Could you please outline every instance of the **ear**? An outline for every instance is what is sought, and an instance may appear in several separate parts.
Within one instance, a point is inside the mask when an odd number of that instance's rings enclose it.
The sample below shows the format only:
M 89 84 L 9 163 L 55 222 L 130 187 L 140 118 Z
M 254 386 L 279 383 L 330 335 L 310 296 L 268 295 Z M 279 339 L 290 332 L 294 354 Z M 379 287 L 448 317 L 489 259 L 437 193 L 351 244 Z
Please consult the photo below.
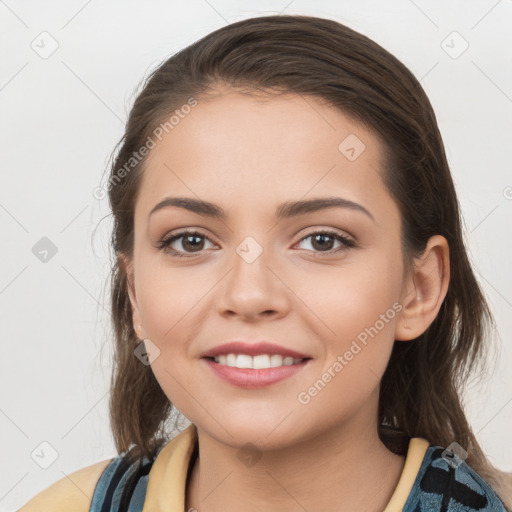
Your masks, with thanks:
M 118 261 L 120 269 L 126 275 L 127 283 L 127 289 L 132 310 L 132 315 L 133 327 L 137 335 L 140 339 L 144 338 L 142 327 L 142 323 L 137 301 L 133 268 L 133 260 L 127 255 L 123 253 L 118 253 Z
M 405 279 L 403 291 L 400 301 L 403 307 L 396 324 L 395 339 L 401 341 L 406 341 L 414 339 L 424 333 L 436 317 L 447 293 L 450 277 L 449 248 L 446 238 L 440 235 L 436 235 L 430 238 L 422 255 L 414 260 L 413 269 Z

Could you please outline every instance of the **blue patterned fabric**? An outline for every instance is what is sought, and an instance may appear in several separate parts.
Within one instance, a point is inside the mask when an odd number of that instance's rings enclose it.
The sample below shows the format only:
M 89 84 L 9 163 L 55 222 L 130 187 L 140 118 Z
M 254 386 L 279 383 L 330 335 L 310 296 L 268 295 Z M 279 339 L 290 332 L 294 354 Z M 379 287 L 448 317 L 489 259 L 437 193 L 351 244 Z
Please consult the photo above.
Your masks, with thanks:
M 89 512 L 141 512 L 143 508 L 149 477 L 149 473 L 155 459 L 144 458 L 141 466 L 136 462 L 129 464 L 126 460 L 127 451 L 121 453 L 118 457 L 114 458 L 104 470 L 96 485 L 89 510 Z M 158 454 L 163 447 L 159 447 Z
M 487 482 L 463 461 L 459 459 L 457 463 L 451 463 L 441 455 L 445 451 L 442 447 L 429 445 L 408 498 L 402 512 L 509 512 L 501 500 Z
M 460 460 L 455 464 L 442 457 L 443 447 L 429 445 L 408 498 L 402 511 L 392 512 L 509 512 L 489 484 L 464 462 Z M 145 458 L 140 468 L 137 463 L 127 464 L 124 457 L 127 452 L 123 452 L 106 467 L 95 488 L 89 512 L 142 512 L 150 470 L 154 461 Z

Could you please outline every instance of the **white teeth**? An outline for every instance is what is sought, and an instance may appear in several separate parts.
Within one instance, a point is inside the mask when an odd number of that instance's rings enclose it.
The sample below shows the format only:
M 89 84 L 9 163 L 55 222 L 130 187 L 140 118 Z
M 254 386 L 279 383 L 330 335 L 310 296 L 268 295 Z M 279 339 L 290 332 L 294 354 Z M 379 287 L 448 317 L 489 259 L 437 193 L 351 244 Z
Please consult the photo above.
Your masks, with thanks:
M 282 366 L 283 362 L 283 360 L 282 356 L 273 354 L 275 355 L 273 355 L 270 356 L 270 367 L 275 367 Z
M 236 362 L 236 366 L 240 368 L 252 368 L 253 363 L 253 359 L 251 356 L 243 354 L 238 354 L 237 357 Z
M 283 356 L 275 354 L 271 355 L 263 354 L 252 357 L 252 356 L 244 354 L 235 354 L 231 353 L 226 355 L 221 355 L 214 357 L 215 362 L 226 366 L 242 368 L 265 369 L 283 366 L 290 366 L 301 362 L 302 358 L 295 358 L 288 356 L 283 358 Z
M 256 369 L 260 369 L 269 368 L 270 366 L 270 356 L 268 355 L 257 355 L 252 358 L 252 368 Z

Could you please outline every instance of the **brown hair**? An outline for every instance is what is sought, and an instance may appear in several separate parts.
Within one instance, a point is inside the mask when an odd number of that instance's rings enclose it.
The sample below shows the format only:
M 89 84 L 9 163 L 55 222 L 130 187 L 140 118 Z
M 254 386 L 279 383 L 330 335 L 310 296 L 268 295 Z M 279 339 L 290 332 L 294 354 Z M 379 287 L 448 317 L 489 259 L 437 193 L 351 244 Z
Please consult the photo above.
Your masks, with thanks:
M 508 506 L 512 506 L 512 476 L 493 467 L 479 445 L 466 417 L 459 394 L 478 365 L 484 368 L 493 318 L 470 264 L 464 243 L 457 197 L 433 109 L 419 82 L 399 60 L 369 38 L 335 21 L 316 17 L 279 15 L 247 19 L 214 31 L 171 57 L 150 74 L 135 101 L 111 168 L 109 198 L 113 214 L 112 316 L 115 338 L 114 366 L 111 383 L 110 418 L 116 448 L 121 453 L 134 444 L 130 454 L 137 458 L 152 457 L 167 440 L 165 427 L 173 406 L 158 384 L 150 366 L 143 365 L 133 354 L 138 340 L 133 328 L 131 307 L 127 291 L 127 276 L 118 255 L 133 255 L 135 205 L 146 158 L 132 160 L 157 127 L 192 98 L 203 98 L 218 84 L 247 91 L 291 92 L 323 100 L 369 128 L 379 137 L 386 152 L 384 181 L 401 212 L 404 261 L 409 265 L 413 257 L 422 253 L 430 236 L 442 234 L 449 242 L 451 274 L 448 291 L 437 317 L 423 334 L 411 342 L 395 342 L 390 360 L 381 382 L 379 410 L 379 436 L 394 451 L 411 437 L 424 437 L 432 444 L 445 447 L 455 441 L 468 452 L 467 463 L 490 484 Z

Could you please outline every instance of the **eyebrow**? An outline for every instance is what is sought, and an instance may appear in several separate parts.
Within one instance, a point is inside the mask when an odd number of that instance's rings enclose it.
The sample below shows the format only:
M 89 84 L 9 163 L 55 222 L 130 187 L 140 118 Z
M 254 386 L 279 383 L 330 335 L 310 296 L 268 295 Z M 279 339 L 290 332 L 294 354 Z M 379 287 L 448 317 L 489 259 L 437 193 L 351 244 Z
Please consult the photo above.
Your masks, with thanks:
M 287 218 L 290 218 L 334 207 L 350 209 L 356 211 L 362 212 L 374 221 L 374 217 L 368 210 L 358 203 L 339 197 L 328 197 L 307 200 L 293 201 L 288 201 L 278 206 L 275 214 L 277 221 Z M 202 216 L 218 219 L 225 221 L 228 216 L 225 210 L 213 203 L 199 199 L 184 197 L 166 197 L 153 207 L 148 217 L 160 210 L 169 207 L 177 207 L 185 209 Z

